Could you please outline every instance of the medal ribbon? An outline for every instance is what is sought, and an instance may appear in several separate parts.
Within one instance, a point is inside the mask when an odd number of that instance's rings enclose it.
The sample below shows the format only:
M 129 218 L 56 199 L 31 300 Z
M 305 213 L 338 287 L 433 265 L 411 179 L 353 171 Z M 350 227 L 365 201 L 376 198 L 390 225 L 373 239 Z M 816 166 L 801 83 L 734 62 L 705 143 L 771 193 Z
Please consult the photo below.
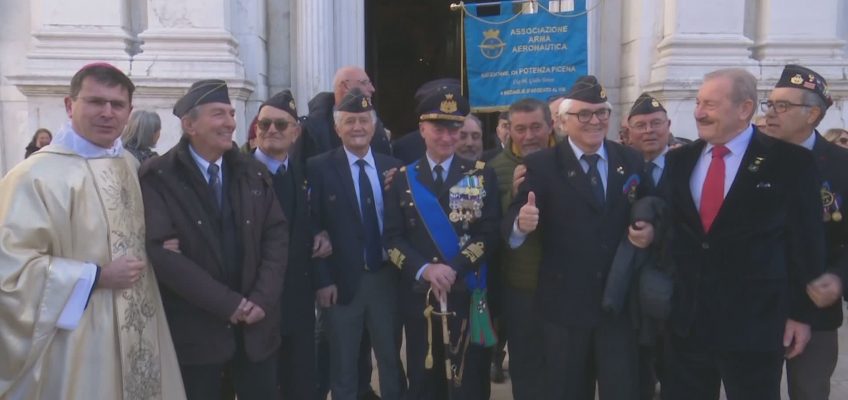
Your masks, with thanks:
M 421 218 L 428 231 L 433 242 L 446 261 L 452 259 L 460 253 L 460 240 L 449 219 L 435 195 L 422 185 L 417 178 L 417 161 L 406 167 L 408 185 L 416 207 L 422 218 Z M 470 290 L 486 288 L 487 276 L 487 266 L 482 262 L 476 274 L 472 271 L 466 274 L 465 281 L 467 286 Z

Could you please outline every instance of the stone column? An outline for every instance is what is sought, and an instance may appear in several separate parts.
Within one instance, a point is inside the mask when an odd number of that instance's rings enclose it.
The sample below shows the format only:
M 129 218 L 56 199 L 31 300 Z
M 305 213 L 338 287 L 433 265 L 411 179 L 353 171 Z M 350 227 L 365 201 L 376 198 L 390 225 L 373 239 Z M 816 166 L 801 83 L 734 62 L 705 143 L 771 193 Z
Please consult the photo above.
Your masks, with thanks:
M 365 10 L 364 1 L 337 1 L 334 3 L 335 53 L 335 59 L 337 67 L 353 65 L 365 68 Z
M 335 54 L 334 14 L 335 6 L 333 0 L 295 0 L 293 8 L 295 30 L 294 37 L 295 57 L 292 61 L 294 69 L 294 94 L 301 114 L 306 113 L 308 101 L 319 92 L 332 91 L 333 78 L 336 69 Z
M 785 63 L 798 63 L 814 69 L 826 77 L 842 77 L 841 71 L 846 62 L 844 55 L 845 41 L 840 38 L 839 23 L 840 0 L 819 0 L 812 4 L 806 4 L 791 0 L 759 0 L 755 42 L 753 49 L 753 55 L 763 66 L 762 78 L 769 81 L 778 79 Z
M 106 61 L 126 71 L 129 70 L 129 52 L 135 40 L 130 32 L 129 6 L 126 0 L 101 1 L 91 0 L 79 1 L 57 0 L 36 0 L 31 2 L 31 14 L 33 45 L 27 56 L 28 69 L 32 75 L 65 75 L 72 74 L 82 66 L 93 61 Z
M 134 101 L 136 108 L 156 109 L 162 118 L 162 134 L 157 148 L 166 150 L 179 140 L 181 130 L 177 119 L 169 112 L 177 99 L 182 96 L 193 82 L 203 79 L 222 79 L 227 81 L 232 103 L 236 110 L 237 128 L 234 139 L 240 144 L 246 141 L 248 117 L 245 111 L 247 101 L 254 89 L 254 83 L 245 78 L 245 68 L 239 56 L 239 45 L 233 34 L 232 24 L 243 26 L 250 22 L 232 18 L 234 5 L 242 5 L 250 0 L 147 0 L 147 30 L 138 36 L 142 40 L 141 51 L 133 60 L 132 77 L 138 88 L 138 101 Z
M 704 72 L 723 67 L 754 67 L 756 63 L 751 57 L 750 48 L 754 42 L 744 35 L 745 13 L 745 1 L 733 0 L 695 1 L 681 0 L 666 0 L 664 9 L 663 38 L 657 46 L 658 55 L 651 76 L 651 82 L 660 82 L 670 80 L 700 78 Z
M 664 4 L 663 28 L 662 37 L 656 48 L 656 58 L 651 67 L 650 80 L 642 89 L 664 99 L 664 105 L 673 121 L 673 131 L 676 136 L 691 138 L 698 137 L 693 116 L 694 100 L 705 73 L 716 69 L 732 67 L 744 68 L 758 76 L 757 64 L 749 49 L 753 44 L 752 40 L 745 36 L 746 2 L 738 0 L 714 0 L 710 1 L 666 0 Z
M 134 66 L 135 76 L 144 76 L 162 78 L 191 79 L 215 78 L 224 79 L 233 78 L 244 79 L 244 67 L 238 56 L 238 44 L 231 32 L 230 23 L 231 0 L 148 0 L 147 5 L 148 28 L 138 36 L 143 42 L 141 48 L 143 52 L 135 57 Z

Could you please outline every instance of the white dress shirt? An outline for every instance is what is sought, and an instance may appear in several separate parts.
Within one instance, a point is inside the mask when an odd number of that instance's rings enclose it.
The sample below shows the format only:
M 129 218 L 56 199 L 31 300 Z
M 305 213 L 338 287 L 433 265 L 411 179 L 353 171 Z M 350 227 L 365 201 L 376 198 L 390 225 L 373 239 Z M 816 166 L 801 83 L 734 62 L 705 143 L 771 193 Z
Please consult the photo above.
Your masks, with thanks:
M 749 125 L 745 130 L 725 144 L 730 152 L 724 157 L 725 167 L 724 198 L 726 196 L 732 184 L 739 169 L 742 159 L 753 134 L 753 126 Z M 712 157 L 711 151 L 715 146 L 707 142 L 695 166 L 690 179 L 690 189 L 695 206 L 700 212 L 700 204 L 703 187 Z

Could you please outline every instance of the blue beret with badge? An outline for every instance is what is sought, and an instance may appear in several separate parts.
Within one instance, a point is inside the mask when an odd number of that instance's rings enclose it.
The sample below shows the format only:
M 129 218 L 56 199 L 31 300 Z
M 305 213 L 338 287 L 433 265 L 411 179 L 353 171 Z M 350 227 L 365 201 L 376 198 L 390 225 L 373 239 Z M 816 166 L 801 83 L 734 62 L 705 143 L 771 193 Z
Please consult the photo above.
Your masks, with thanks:
M 607 100 L 607 96 L 604 87 L 600 84 L 595 76 L 591 75 L 586 75 L 578 78 L 574 84 L 566 94 L 564 98 L 582 101 L 587 103 L 596 104 L 605 103 Z
M 260 105 L 258 112 L 261 112 L 262 108 L 266 106 L 270 106 L 287 112 L 296 120 L 298 120 L 298 116 L 295 101 L 292 94 L 289 90 L 284 90 L 277 93 Z
M 818 73 L 808 68 L 798 65 L 790 64 L 785 66 L 781 76 L 775 87 L 779 88 L 783 87 L 803 89 L 815 93 L 822 99 L 828 108 L 834 103 L 829 92 L 826 80 Z
M 374 109 L 370 97 L 366 96 L 359 88 L 353 88 L 345 95 L 339 104 L 334 107 L 335 111 L 341 111 L 353 113 L 360 113 L 372 111 Z
M 650 114 L 660 111 L 666 112 L 666 110 L 658 100 L 645 92 L 638 97 L 631 108 L 628 117 L 628 121 L 632 116 Z

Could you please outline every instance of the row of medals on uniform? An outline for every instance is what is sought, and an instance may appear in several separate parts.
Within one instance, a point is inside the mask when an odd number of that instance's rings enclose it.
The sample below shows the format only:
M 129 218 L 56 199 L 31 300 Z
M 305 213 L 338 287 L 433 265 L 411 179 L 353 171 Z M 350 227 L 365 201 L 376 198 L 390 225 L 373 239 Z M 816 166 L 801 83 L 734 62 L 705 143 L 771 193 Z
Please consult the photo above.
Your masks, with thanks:
M 484 179 L 482 175 L 467 175 L 457 184 L 450 188 L 449 193 L 449 206 L 451 210 L 449 217 L 450 221 L 454 223 L 462 222 L 463 230 L 468 230 L 471 222 L 475 219 L 480 218 L 482 214 L 483 200 L 486 195 L 486 191 L 484 187 Z M 468 239 L 464 236 L 460 239 L 463 242 Z

